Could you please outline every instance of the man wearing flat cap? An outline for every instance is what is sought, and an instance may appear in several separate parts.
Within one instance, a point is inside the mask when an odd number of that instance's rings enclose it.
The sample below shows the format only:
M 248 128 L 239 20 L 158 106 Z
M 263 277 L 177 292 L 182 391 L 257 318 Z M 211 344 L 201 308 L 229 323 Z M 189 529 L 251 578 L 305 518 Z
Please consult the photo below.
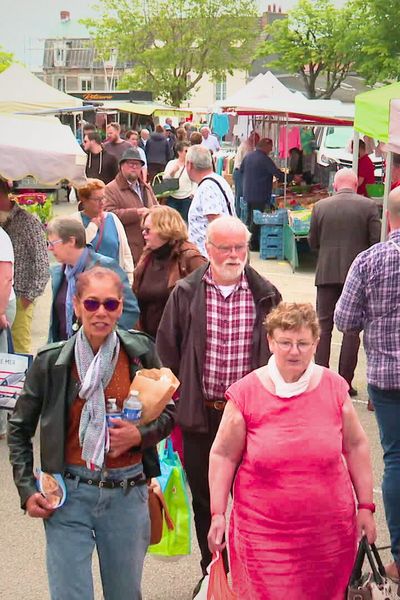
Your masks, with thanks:
M 119 161 L 119 172 L 113 181 L 106 185 L 105 190 L 105 197 L 104 210 L 115 213 L 124 226 L 135 265 L 137 263 L 144 247 L 144 241 L 141 229 L 141 222 L 143 217 L 151 206 L 158 203 L 150 186 L 142 181 L 140 176 L 142 167 L 144 162 L 136 148 L 129 148 L 124 153 Z

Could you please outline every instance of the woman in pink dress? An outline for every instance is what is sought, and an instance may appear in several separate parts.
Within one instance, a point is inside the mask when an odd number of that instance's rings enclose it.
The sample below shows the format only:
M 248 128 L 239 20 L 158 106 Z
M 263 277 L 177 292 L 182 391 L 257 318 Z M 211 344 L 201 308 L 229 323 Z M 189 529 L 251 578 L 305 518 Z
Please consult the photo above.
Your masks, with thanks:
M 209 547 L 212 552 L 224 548 L 223 537 L 226 529 L 225 514 L 229 494 L 235 473 L 233 503 L 229 532 L 229 551 L 233 586 L 239 600 L 343 600 L 355 557 L 357 540 L 363 531 L 371 542 L 375 541 L 372 471 L 367 439 L 348 395 L 348 386 L 340 376 L 314 363 L 313 358 L 318 341 L 319 327 L 315 312 L 311 305 L 282 303 L 267 316 L 266 325 L 269 345 L 273 354 L 267 366 L 257 369 L 231 386 L 226 393 L 228 401 L 219 430 L 210 454 L 210 483 L 212 522 L 209 534 Z

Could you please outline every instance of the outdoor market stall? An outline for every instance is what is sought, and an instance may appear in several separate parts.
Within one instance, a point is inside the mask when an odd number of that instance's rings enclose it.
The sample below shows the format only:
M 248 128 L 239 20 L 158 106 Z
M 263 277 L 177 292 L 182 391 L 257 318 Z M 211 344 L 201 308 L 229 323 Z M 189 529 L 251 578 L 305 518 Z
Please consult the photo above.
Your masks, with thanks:
M 63 180 L 67 180 L 75 186 L 81 186 L 86 180 L 85 171 L 86 155 L 77 142 L 69 126 L 61 124 L 56 117 L 34 117 L 0 114 L 0 177 L 7 180 L 18 181 L 24 181 L 24 187 L 30 189 L 32 181 L 28 178 L 32 178 L 40 185 L 53 187 Z M 33 205 L 38 203 L 38 217 L 43 212 L 43 220 L 47 220 L 51 215 L 52 196 L 33 193 L 23 194 L 19 201 L 23 204 Z
M 391 183 L 392 159 L 392 152 L 400 153 L 399 119 L 400 115 L 400 83 L 395 83 L 357 95 L 355 99 L 355 115 L 354 126 L 355 130 L 354 145 L 353 169 L 357 172 L 358 154 L 358 141 L 360 133 L 369 136 L 386 144 L 382 149 L 387 152 L 382 220 L 381 241 L 385 240 L 387 235 L 387 223 L 386 212 Z
M 246 115 L 259 118 L 269 125 L 277 123 L 278 129 L 282 126 L 286 127 L 286 135 L 288 135 L 289 125 L 301 124 L 306 125 L 351 125 L 353 121 L 353 113 L 351 108 L 337 101 L 313 101 L 309 100 L 299 93 L 293 93 L 284 86 L 272 73 L 268 72 L 264 75 L 260 75 L 250 82 L 245 88 L 228 98 L 223 103 L 224 110 L 234 110 L 237 115 Z M 292 217 L 289 212 L 290 219 L 283 224 L 282 239 L 285 258 L 291 263 L 293 271 L 298 265 L 298 259 L 297 244 L 307 237 L 309 228 L 309 218 L 303 219 L 300 231 L 297 225 L 298 216 Z M 319 190 L 319 197 L 312 192 L 304 189 L 297 192 L 298 205 L 296 209 L 306 209 L 307 217 L 311 215 L 310 205 L 327 195 L 327 190 Z M 285 178 L 283 193 L 283 199 L 277 198 L 277 206 L 287 208 L 292 200 Z M 286 147 L 289 147 L 288 138 L 286 138 Z M 286 160 L 285 173 L 288 172 Z

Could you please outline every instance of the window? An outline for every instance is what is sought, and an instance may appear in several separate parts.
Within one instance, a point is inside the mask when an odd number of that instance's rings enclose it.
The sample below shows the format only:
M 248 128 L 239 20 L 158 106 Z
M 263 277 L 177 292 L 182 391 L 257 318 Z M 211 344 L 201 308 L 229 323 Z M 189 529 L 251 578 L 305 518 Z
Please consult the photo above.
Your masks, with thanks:
M 54 45 L 54 66 L 65 66 L 66 64 L 66 49 L 65 42 L 63 41 L 57 41 Z
M 215 101 L 220 101 L 225 100 L 227 95 L 226 84 L 226 79 L 224 76 L 224 78 L 216 82 L 215 87 Z
M 55 79 L 55 87 L 59 90 L 65 92 L 66 90 L 66 84 L 65 77 L 63 76 L 56 76 Z
M 89 78 L 82 78 L 81 81 L 81 91 L 85 92 L 93 90 L 92 89 L 92 80 Z

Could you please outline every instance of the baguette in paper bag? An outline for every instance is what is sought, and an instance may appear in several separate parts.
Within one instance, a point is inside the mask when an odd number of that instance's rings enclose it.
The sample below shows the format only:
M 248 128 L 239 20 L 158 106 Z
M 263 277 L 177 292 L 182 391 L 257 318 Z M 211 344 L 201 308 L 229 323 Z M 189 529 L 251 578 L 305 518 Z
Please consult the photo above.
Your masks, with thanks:
M 137 372 L 130 386 L 130 391 L 138 391 L 142 405 L 142 417 L 139 424 L 146 424 L 151 422 L 158 418 L 168 403 L 172 398 L 180 383 L 170 369 L 164 367 L 160 369 L 142 369 Z

